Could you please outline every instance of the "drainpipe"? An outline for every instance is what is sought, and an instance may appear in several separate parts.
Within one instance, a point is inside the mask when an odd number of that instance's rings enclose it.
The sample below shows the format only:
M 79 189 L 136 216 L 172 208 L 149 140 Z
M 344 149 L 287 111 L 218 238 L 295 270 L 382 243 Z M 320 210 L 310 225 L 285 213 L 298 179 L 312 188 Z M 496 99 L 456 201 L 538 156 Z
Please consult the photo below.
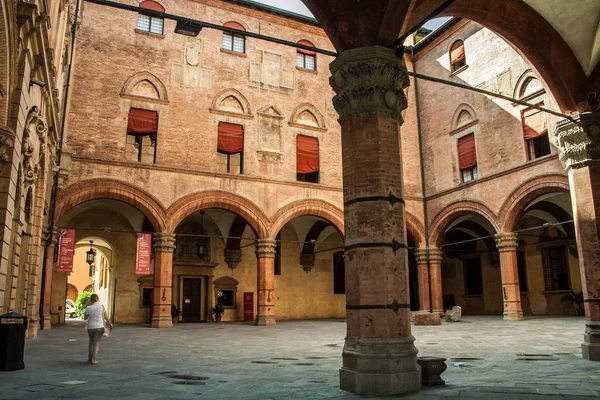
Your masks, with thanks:
M 433 314 L 432 295 L 431 268 L 430 264 L 429 245 L 429 235 L 428 216 L 426 202 L 426 193 L 424 164 L 423 147 L 423 142 L 421 126 L 419 100 L 418 79 L 414 79 L 416 109 L 417 117 L 417 123 L 419 143 L 420 166 L 421 174 L 421 181 L 423 200 L 423 211 L 425 235 L 426 253 L 428 276 L 429 312 Z M 413 66 L 413 70 L 416 75 L 417 72 L 416 61 L 414 57 L 414 46 L 411 46 L 411 55 Z
M 57 170 L 54 175 L 53 180 L 52 192 L 50 206 L 51 204 L 50 217 L 50 240 L 44 245 L 44 253 L 42 269 L 42 281 L 45 285 L 46 268 L 52 268 L 52 264 L 48 267 L 46 253 L 51 242 L 54 229 L 54 221 L 56 201 L 58 190 L 58 181 L 60 170 L 64 133 L 67 115 L 68 95 L 69 95 L 70 83 L 72 72 L 72 68 L 74 61 L 75 41 L 80 8 L 80 0 L 76 0 L 75 7 L 75 12 L 71 29 L 71 45 L 69 63 L 64 90 L 64 94 L 60 132 L 57 153 Z M 39 310 L 41 323 L 40 326 L 43 327 L 44 317 L 43 313 L 44 293 L 45 286 L 41 291 L 40 300 L 40 306 Z

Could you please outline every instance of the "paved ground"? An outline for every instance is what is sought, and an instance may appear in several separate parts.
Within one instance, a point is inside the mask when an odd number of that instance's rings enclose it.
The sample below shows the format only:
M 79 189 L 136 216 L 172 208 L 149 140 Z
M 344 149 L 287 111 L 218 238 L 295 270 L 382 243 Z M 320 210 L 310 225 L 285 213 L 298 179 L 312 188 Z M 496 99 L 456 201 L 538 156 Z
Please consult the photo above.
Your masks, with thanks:
M 26 342 L 25 367 L 22 371 L 0 372 L 0 399 L 185 399 L 363 399 L 338 389 L 338 378 L 345 327 L 344 320 L 282 321 L 276 327 L 257 327 L 242 323 L 177 324 L 173 329 L 158 330 L 140 326 L 117 326 L 111 336 L 102 340 L 97 366 L 87 364 L 87 336 L 81 321 L 72 321 L 67 326 L 41 332 L 38 340 Z M 465 317 L 461 323 L 446 323 L 442 326 L 421 326 L 412 328 L 419 354 L 448 357 L 448 369 L 442 376 L 447 382 L 446 386 L 423 389 L 420 393 L 404 397 L 411 399 L 465 398 L 472 399 L 531 399 L 540 400 L 600 398 L 600 363 L 582 360 L 580 347 L 584 326 L 584 318 L 531 318 L 522 322 L 504 322 L 498 317 Z M 461 359 L 465 367 L 455 367 L 451 364 Z

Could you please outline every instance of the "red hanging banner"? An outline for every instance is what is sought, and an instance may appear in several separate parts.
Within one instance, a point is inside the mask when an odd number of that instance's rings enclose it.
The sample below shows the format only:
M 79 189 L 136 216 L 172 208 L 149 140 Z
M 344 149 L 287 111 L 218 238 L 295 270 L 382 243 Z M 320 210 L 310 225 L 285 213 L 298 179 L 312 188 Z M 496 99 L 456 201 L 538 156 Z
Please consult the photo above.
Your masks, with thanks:
M 146 275 L 150 274 L 151 246 L 152 235 L 148 233 L 137 233 L 136 265 L 136 274 Z
M 253 322 L 254 320 L 254 293 L 252 292 L 244 292 L 243 297 L 244 321 L 247 322 Z
M 71 229 L 64 229 L 59 231 L 58 250 L 58 260 L 56 268 L 56 272 L 72 272 L 73 270 L 74 247 L 75 241 L 75 230 Z

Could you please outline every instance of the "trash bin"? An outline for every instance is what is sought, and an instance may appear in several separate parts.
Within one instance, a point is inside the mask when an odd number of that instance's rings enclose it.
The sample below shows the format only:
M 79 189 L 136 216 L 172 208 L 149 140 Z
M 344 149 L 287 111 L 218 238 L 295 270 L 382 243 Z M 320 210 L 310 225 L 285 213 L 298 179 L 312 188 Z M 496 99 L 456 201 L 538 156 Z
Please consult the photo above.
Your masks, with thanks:
M 0 316 L 0 371 L 11 371 L 24 369 L 24 351 L 25 337 L 27 326 L 27 317 L 15 312 L 11 312 Z

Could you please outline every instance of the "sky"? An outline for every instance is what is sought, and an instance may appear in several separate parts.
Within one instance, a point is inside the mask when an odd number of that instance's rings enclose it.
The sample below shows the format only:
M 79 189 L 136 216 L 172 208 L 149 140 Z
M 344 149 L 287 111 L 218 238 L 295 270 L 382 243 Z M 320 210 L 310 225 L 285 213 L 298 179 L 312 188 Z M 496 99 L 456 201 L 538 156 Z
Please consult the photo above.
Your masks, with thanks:
M 258 2 L 285 10 L 308 16 L 313 17 L 313 16 L 300 0 L 254 0 Z M 435 18 L 427 22 L 423 27 L 433 30 L 450 18 L 448 17 L 443 17 L 441 18 Z

